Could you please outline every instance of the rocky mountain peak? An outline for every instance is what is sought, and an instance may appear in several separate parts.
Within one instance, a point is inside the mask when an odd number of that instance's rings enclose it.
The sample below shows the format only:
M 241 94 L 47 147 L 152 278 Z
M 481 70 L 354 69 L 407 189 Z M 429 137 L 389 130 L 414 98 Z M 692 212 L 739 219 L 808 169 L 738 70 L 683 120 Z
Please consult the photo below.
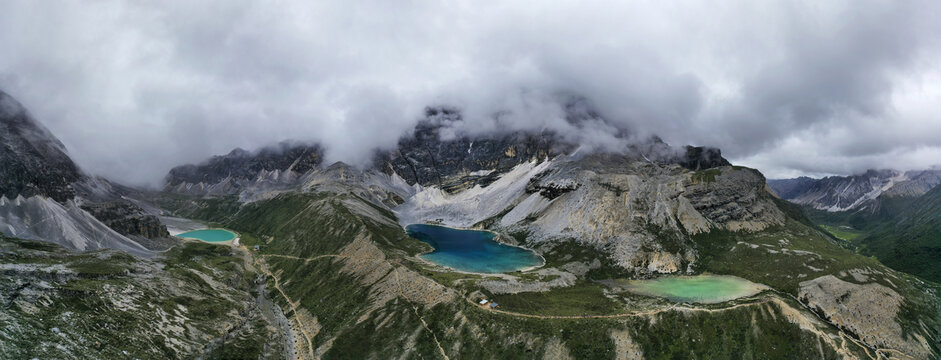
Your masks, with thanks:
M 184 183 L 193 184 L 215 184 L 227 179 L 239 180 L 254 179 L 262 172 L 292 172 L 301 174 L 320 167 L 323 161 L 323 148 L 317 144 L 307 144 L 288 142 L 283 142 L 276 145 L 263 148 L 253 153 L 240 148 L 233 150 L 226 155 L 214 156 L 203 163 L 183 165 L 171 169 L 165 180 L 168 188 L 177 186 Z
M 890 169 L 870 169 L 860 174 L 845 176 L 831 176 L 819 179 L 804 177 L 789 179 L 769 180 L 768 185 L 781 197 L 796 203 L 813 207 L 821 210 L 838 211 L 867 208 L 874 209 L 878 207 L 877 199 L 884 196 L 895 197 L 916 197 L 924 194 L 941 182 L 941 171 L 933 170 L 902 171 Z
M 21 195 L 27 196 L 38 195 L 48 196 L 58 201 L 64 201 L 75 197 L 75 192 L 71 184 L 85 177 L 67 154 L 64 145 L 44 127 L 30 115 L 20 103 L 6 93 L 0 91 L 0 193 L 11 198 Z

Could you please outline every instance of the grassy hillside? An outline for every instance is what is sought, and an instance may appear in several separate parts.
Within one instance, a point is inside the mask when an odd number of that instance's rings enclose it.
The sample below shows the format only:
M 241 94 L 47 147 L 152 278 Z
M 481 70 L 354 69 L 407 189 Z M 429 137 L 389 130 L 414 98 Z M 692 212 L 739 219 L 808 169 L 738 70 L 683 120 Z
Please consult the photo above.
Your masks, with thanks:
M 862 253 L 876 257 L 888 266 L 937 282 L 941 282 L 941 187 L 936 187 L 916 200 L 912 205 L 893 218 L 879 223 L 864 236 L 856 241 Z
M 254 274 L 244 267 L 241 258 L 229 247 L 187 242 L 170 250 L 163 259 L 152 262 L 114 251 L 99 251 L 79 254 L 70 252 L 54 244 L 13 239 L 0 239 L 0 261 L 5 272 L 0 281 L 0 358 L 92 358 L 113 359 L 124 358 L 155 359 L 203 357 L 209 359 L 241 357 L 279 358 L 281 337 L 276 333 L 269 333 L 267 320 L 254 310 Z
M 567 240 L 543 248 L 548 267 L 562 267 L 573 262 L 599 262 L 570 286 L 512 294 L 494 294 L 479 284 L 495 277 L 453 272 L 430 266 L 414 257 L 428 246 L 406 236 L 393 214 L 349 193 L 287 193 L 239 207 L 219 206 L 221 199 L 177 199 L 180 213 L 200 214 L 240 233 L 245 244 L 262 246 L 257 255 L 272 275 L 268 280 L 269 293 L 294 323 L 304 327 L 311 341 L 298 340 L 298 351 L 328 358 L 384 358 L 393 353 L 408 358 L 442 358 L 442 352 L 453 358 L 461 356 L 480 359 L 537 358 L 566 354 L 578 358 L 613 358 L 636 350 L 650 358 L 840 358 L 832 346 L 824 345 L 818 334 L 803 328 L 795 321 L 795 311 L 810 319 L 817 317 L 793 299 L 801 282 L 831 273 L 849 280 L 848 271 L 861 268 L 884 269 L 877 260 L 855 254 L 817 228 L 795 208 L 784 208 L 792 218 L 786 225 L 756 233 L 715 231 L 693 237 L 700 260 L 696 271 L 735 275 L 776 288 L 783 294 L 768 293 L 698 311 L 672 309 L 667 301 L 614 292 L 597 280 L 623 276 L 600 251 Z M 872 274 L 873 280 L 891 287 L 905 296 L 899 321 L 904 327 L 932 338 L 931 329 L 937 329 L 937 304 L 906 280 L 892 275 Z M 470 303 L 479 295 L 496 300 L 508 314 L 491 312 Z M 522 282 L 538 282 L 558 278 L 529 272 L 511 274 Z M 818 330 L 835 337 L 839 329 L 821 324 Z M 849 351 L 860 356 L 866 351 L 849 343 Z M 513 233 L 515 240 L 526 243 L 526 233 Z

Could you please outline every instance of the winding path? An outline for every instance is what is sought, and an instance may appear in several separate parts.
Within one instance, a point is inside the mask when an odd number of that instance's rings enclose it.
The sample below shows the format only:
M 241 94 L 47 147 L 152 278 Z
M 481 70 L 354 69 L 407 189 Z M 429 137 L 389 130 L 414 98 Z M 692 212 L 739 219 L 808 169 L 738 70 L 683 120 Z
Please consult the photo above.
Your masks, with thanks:
M 267 265 L 264 261 L 263 257 L 253 257 L 256 260 L 254 261 L 263 272 L 274 280 L 274 288 L 284 297 L 286 301 L 291 307 L 291 309 L 298 324 L 298 326 L 308 345 L 309 358 L 314 360 L 314 351 L 312 337 L 307 331 L 307 327 L 302 321 L 297 309 L 297 303 L 292 300 L 281 287 L 279 278 L 267 268 Z M 253 254 L 243 245 L 239 247 L 249 254 Z

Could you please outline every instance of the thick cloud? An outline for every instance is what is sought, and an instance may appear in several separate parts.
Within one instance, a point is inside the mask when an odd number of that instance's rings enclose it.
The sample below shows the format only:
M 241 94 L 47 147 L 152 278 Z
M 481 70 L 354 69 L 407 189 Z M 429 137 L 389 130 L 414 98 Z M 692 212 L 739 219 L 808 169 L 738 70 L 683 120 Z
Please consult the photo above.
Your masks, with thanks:
M 625 4 L 598 1 L 558 2 L 282 2 L 275 4 L 243 1 L 191 2 L 89 2 L 55 3 L 6 1 L 0 4 L 0 87 L 17 98 L 62 139 L 78 162 L 90 171 L 133 184 L 157 184 L 170 167 L 238 147 L 253 148 L 285 139 L 324 142 L 330 159 L 362 163 L 373 148 L 390 146 L 417 121 L 426 105 L 449 105 L 462 109 L 467 120 L 463 130 L 479 132 L 515 128 L 552 128 L 571 133 L 559 98 L 581 97 L 615 126 L 596 124 L 578 129 L 575 139 L 605 146 L 618 128 L 628 128 L 640 137 L 655 133 L 670 143 L 718 146 L 735 162 L 758 167 L 770 177 L 853 173 L 872 167 L 919 168 L 941 163 L 941 124 L 936 107 L 941 99 L 941 3 L 929 1 L 895 2 L 684 2 L 657 1 Z

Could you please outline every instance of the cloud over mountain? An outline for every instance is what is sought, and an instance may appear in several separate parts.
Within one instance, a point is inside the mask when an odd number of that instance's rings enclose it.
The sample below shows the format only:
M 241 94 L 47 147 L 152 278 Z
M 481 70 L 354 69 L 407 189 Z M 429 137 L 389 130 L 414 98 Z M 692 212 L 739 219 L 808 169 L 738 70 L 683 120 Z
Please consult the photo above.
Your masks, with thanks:
M 0 88 L 19 99 L 64 142 L 77 161 L 90 171 L 135 184 L 156 183 L 170 167 L 241 147 L 250 148 L 287 139 L 323 142 L 329 159 L 362 163 L 375 147 L 390 147 L 422 117 L 425 106 L 448 105 L 462 110 L 465 130 L 482 132 L 501 129 L 550 128 L 565 132 L 575 131 L 565 117 L 566 99 L 584 99 L 608 124 L 577 129 L 579 140 L 603 144 L 625 128 L 640 136 L 657 134 L 669 143 L 717 146 L 735 162 L 758 167 L 772 177 L 799 174 L 852 173 L 871 167 L 928 167 L 941 158 L 941 122 L 934 107 L 941 100 L 939 43 L 941 4 L 934 2 L 733 2 L 721 3 L 657 2 L 622 4 L 596 1 L 563 3 L 529 2 L 493 3 L 467 2 L 335 2 L 263 4 L 244 1 L 135 3 L 113 2 L 50 4 L 17 1 L 0 4 Z

